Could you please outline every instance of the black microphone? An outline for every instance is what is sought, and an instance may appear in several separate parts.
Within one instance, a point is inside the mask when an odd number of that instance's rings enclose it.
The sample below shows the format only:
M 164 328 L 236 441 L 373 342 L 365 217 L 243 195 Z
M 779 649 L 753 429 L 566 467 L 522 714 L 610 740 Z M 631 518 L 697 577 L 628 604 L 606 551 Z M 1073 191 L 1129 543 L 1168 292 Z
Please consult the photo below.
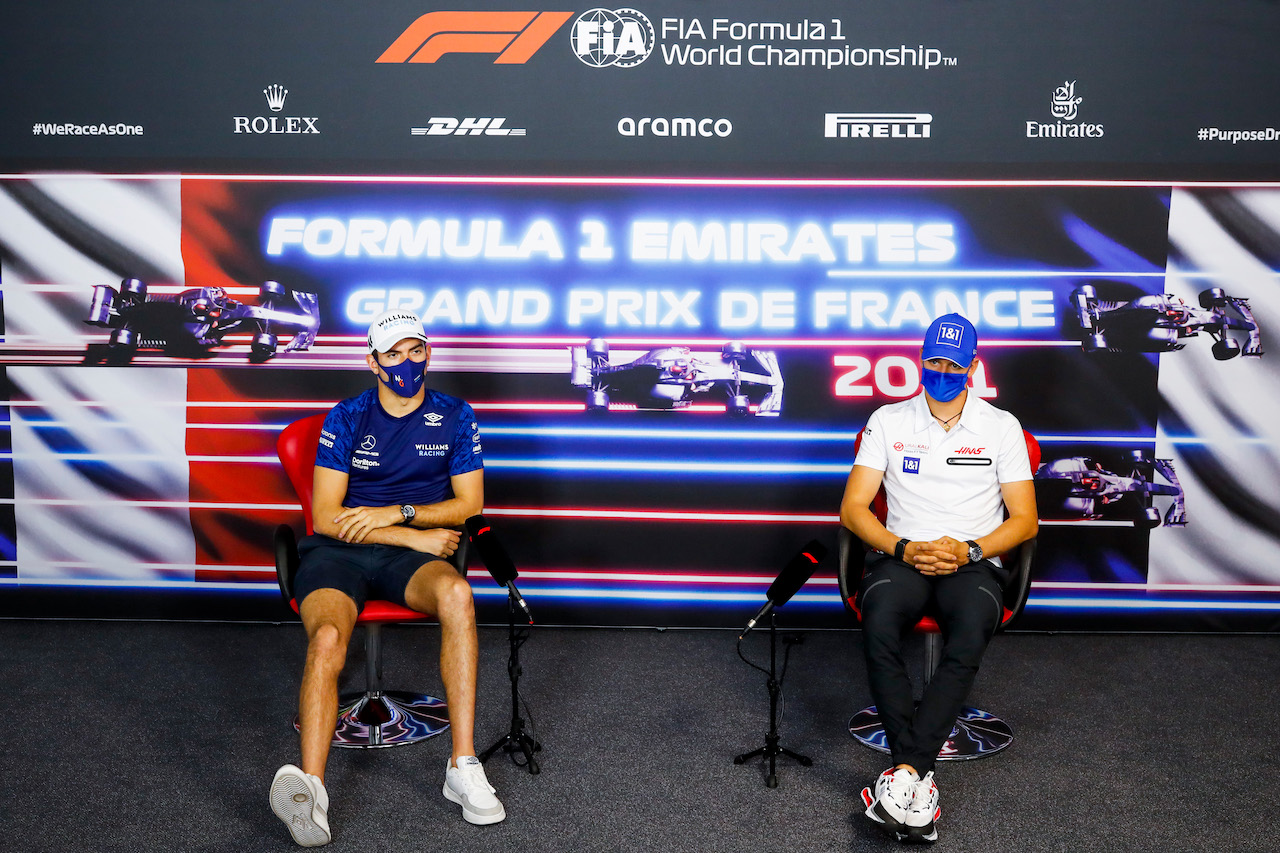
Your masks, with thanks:
M 816 540 L 811 540 L 785 566 L 767 590 L 768 600 L 747 624 L 739 639 L 743 638 L 774 608 L 785 604 L 808 581 L 827 552 L 826 547 Z
M 498 585 L 506 587 L 524 612 L 530 625 L 534 624 L 530 609 L 514 582 L 518 574 L 513 562 L 503 546 L 492 531 L 487 519 L 482 515 L 475 515 L 466 520 L 465 525 L 471 541 L 475 546 L 484 565 Z

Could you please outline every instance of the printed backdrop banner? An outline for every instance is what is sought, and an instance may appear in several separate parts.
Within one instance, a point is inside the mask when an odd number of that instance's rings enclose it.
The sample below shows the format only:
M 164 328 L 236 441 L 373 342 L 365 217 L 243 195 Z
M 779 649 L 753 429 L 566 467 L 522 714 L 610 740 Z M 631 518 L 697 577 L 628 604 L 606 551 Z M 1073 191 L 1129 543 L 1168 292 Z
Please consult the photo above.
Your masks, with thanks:
M 51 176 L 3 180 L 0 197 L 9 451 L 0 613 L 116 613 L 258 618 L 279 611 L 270 541 L 276 524 L 301 525 L 301 513 L 273 454 L 280 428 L 370 386 L 363 335 L 370 319 L 389 307 L 420 313 L 434 341 L 428 382 L 473 404 L 483 436 L 487 513 L 520 566 L 522 589 L 547 623 L 739 626 L 790 554 L 812 537 L 832 545 L 855 436 L 874 408 L 919 392 L 919 339 L 934 316 L 958 310 L 976 323 L 981 344 L 972 392 L 1016 414 L 1043 447 L 1036 483 L 1042 525 L 1026 626 L 1048 628 L 1276 629 L 1280 586 L 1267 558 L 1277 545 L 1276 391 L 1264 344 L 1275 327 L 1280 190 L 1266 187 L 1213 190 L 1150 186 L 872 184 L 865 182 L 592 179 L 305 179 Z M 831 558 L 785 610 L 792 625 L 846 626 Z M 471 573 L 486 618 L 500 619 L 503 593 L 478 566 Z
M 0 158 L 14 171 L 45 169 L 321 174 L 676 174 L 694 175 L 1234 179 L 1279 179 L 1280 6 L 1258 0 L 1166 0 L 1158 5 L 1085 0 L 1065 4 L 1030 0 L 789 0 L 652 0 L 623 7 L 482 0 L 388 0 L 373 4 L 309 0 L 227 1 L 212 4 L 141 0 L 107 3 L 63 0 L 9 5 L 0 45 L 11 83 L 0 92 Z

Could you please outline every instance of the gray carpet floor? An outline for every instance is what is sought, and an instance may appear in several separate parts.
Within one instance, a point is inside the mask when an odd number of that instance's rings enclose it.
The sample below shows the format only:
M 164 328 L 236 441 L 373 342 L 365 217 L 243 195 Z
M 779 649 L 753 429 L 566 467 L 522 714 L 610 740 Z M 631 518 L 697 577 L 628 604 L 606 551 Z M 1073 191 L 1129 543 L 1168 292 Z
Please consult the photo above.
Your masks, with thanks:
M 328 768 L 334 850 L 418 851 L 853 851 L 903 849 L 865 823 L 858 794 L 887 761 L 848 738 L 845 721 L 868 700 L 858 632 L 808 632 L 793 649 L 786 678 L 782 744 L 815 759 L 809 769 L 781 759 L 779 788 L 768 789 L 761 763 L 735 767 L 731 756 L 763 744 L 769 714 L 765 678 L 738 659 L 727 632 L 537 628 L 523 650 L 523 690 L 543 745 L 541 774 L 533 777 L 498 754 L 487 769 L 509 812 L 504 824 L 469 826 L 440 794 L 448 736 L 393 750 L 334 750 Z M 995 638 L 971 699 L 1013 724 L 1018 739 L 1007 751 L 986 760 L 941 765 L 940 851 L 1271 851 L 1277 849 L 1270 812 L 1280 767 L 1277 751 L 1280 639 L 1273 636 L 1008 635 Z M 16 851 L 284 851 L 296 848 L 266 803 L 274 769 L 298 758 L 292 719 L 305 640 L 298 625 L 0 621 L 0 684 L 4 685 L 6 733 L 0 752 L 0 849 Z M 387 687 L 439 692 L 437 628 L 413 626 L 385 630 Z M 509 717 L 506 629 L 482 628 L 478 742 L 485 746 L 506 731 Z M 362 650 L 356 637 L 343 685 L 362 685 Z M 766 633 L 744 643 L 748 656 L 767 664 Z

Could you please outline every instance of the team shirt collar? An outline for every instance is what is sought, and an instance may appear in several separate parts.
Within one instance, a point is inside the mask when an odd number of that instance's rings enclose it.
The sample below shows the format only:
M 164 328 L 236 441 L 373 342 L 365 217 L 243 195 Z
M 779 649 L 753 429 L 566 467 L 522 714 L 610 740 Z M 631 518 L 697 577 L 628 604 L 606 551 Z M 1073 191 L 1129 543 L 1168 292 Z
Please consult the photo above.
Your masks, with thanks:
M 952 430 L 946 432 L 947 436 L 956 433 L 956 427 L 964 426 L 968 431 L 977 433 L 981 432 L 981 428 L 986 414 L 976 393 L 970 388 L 961 414 Z M 929 410 L 923 389 L 916 397 L 912 398 L 914 417 L 914 427 L 917 432 L 922 432 L 928 430 L 936 422 Z

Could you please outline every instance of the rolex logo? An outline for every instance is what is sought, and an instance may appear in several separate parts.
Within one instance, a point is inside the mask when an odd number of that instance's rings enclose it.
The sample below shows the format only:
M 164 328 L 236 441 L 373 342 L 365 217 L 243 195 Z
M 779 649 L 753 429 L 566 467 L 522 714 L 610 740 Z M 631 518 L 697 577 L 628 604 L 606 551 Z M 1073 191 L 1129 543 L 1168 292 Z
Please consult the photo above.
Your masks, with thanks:
M 288 94 L 288 90 L 278 84 L 272 84 L 262 91 L 265 95 L 269 108 L 274 112 L 280 112 L 283 108 L 285 100 Z
M 261 90 L 273 116 L 233 116 L 233 129 L 236 134 L 296 135 L 301 134 L 319 134 L 318 117 L 310 116 L 288 116 L 278 115 L 283 109 L 290 90 L 278 84 L 272 84 Z

